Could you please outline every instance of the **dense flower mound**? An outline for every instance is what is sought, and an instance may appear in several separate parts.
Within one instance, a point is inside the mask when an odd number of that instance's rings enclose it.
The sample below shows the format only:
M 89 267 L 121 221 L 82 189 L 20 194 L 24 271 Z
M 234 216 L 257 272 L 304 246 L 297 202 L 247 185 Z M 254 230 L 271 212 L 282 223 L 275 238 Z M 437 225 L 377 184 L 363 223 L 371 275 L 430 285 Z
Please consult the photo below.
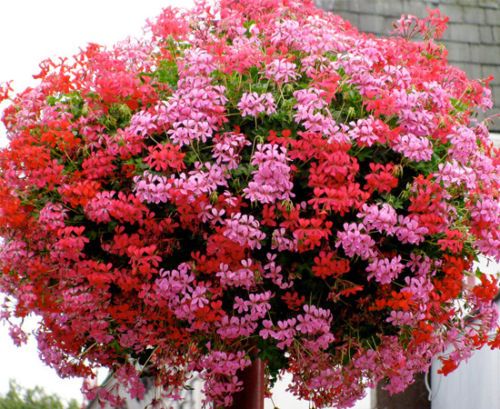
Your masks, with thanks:
M 4 86 L 1 97 L 12 100 L 3 117 L 11 144 L 0 152 L 0 234 L 2 238 L 0 287 L 7 295 L 2 316 L 12 323 L 12 334 L 20 343 L 24 336 L 16 320 L 34 312 L 42 318 L 36 336 L 43 359 L 63 376 L 87 376 L 98 366 L 110 367 L 135 398 L 143 395 L 142 373 L 153 376 L 165 395 L 176 396 L 193 371 L 201 373 L 207 403 L 228 407 L 241 384 L 237 376 L 259 355 L 267 364 L 269 386 L 285 370 L 293 375 L 290 391 L 318 406 L 348 407 L 379 382 L 392 392 L 403 391 L 417 373 L 428 370 L 432 356 L 442 353 L 444 374 L 484 344 L 500 345 L 500 337 L 489 339 L 498 316 L 491 302 L 497 291 L 497 280 L 472 267 L 479 254 L 500 260 L 500 160 L 476 111 L 492 107 L 487 81 L 469 80 L 462 71 L 447 64 L 447 51 L 436 42 L 447 21 L 433 10 L 425 20 L 405 15 L 397 24 L 394 37 L 378 38 L 361 33 L 339 17 L 317 10 L 309 0 L 223 0 L 215 7 L 200 3 L 192 12 L 165 9 L 142 41 L 127 41 L 108 49 L 92 44 L 71 59 L 42 62 L 39 85 L 12 97 Z M 110 390 L 88 388 L 88 395 L 120 403 Z

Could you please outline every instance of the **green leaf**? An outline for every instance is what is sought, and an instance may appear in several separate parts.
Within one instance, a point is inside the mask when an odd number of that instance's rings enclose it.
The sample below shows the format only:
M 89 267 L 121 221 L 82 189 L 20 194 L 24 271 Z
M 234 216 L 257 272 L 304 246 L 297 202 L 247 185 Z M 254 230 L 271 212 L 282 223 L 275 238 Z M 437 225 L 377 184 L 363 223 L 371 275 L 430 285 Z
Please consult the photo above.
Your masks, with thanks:
M 249 70 L 250 80 L 251 78 L 252 82 L 258 82 L 259 80 L 259 68 L 255 66 L 252 66 Z
M 160 63 L 155 75 L 159 82 L 168 84 L 172 87 L 176 87 L 179 79 L 178 70 L 177 64 L 175 60 L 164 60 L 160 62 Z
M 469 109 L 469 108 L 468 104 L 458 99 L 454 98 L 450 98 L 450 101 L 456 112 L 464 112 Z
M 130 108 L 125 104 L 120 103 L 116 103 L 111 105 L 109 109 L 108 114 L 101 118 L 101 123 L 110 131 L 114 131 L 118 129 L 126 127 L 129 123 L 132 116 L 132 112 Z

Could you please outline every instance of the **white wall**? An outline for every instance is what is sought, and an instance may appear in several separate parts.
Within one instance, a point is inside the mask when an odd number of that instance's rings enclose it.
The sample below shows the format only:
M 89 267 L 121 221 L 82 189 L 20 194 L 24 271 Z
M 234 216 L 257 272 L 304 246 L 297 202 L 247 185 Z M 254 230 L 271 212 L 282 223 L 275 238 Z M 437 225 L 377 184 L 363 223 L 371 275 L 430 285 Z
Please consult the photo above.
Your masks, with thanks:
M 437 370 L 442 366 L 439 361 L 433 363 L 431 379 L 431 395 L 432 409 L 500 409 L 500 349 L 493 350 L 486 347 L 476 353 L 466 362 L 461 363 L 458 369 L 446 376 L 437 374 Z M 498 274 L 500 270 L 500 264 L 483 260 L 478 264 L 482 271 L 492 274 Z
M 485 348 L 475 353 L 471 359 L 466 363 L 462 363 L 458 369 L 445 377 L 436 373 L 440 367 L 440 363 L 433 365 L 432 380 L 432 409 L 500 409 L 500 350 L 493 351 L 488 348 Z
M 500 133 L 491 133 L 491 138 L 496 146 L 499 147 L 500 147 Z

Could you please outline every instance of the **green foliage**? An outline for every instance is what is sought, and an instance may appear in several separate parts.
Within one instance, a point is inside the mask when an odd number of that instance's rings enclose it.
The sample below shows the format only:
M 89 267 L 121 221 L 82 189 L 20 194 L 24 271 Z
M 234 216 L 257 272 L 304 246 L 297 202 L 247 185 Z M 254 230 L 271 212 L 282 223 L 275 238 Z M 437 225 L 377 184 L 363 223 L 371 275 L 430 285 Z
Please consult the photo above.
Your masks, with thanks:
M 108 114 L 101 119 L 102 124 L 106 127 L 108 131 L 113 132 L 118 129 L 126 127 L 129 123 L 132 116 L 132 112 L 130 108 L 124 104 L 116 103 L 110 106 Z
M 469 109 L 469 105 L 465 102 L 459 99 L 454 98 L 450 98 L 450 101 L 454 109 L 454 113 L 456 114 L 458 113 L 462 113 L 468 110 Z
M 79 92 L 71 92 L 71 93 L 55 95 L 51 95 L 47 97 L 47 101 L 48 105 L 53 106 L 60 104 L 67 105 L 67 111 L 71 113 L 75 120 L 88 114 L 88 108 L 85 104 L 85 102 Z
M 176 87 L 179 79 L 178 70 L 177 64 L 175 60 L 164 60 L 160 62 L 160 63 L 158 68 L 154 74 L 159 82 L 168 84 L 174 88 Z
M 0 395 L 0 409 L 79 409 L 80 407 L 76 400 L 72 399 L 68 404 L 65 404 L 58 395 L 52 394 L 47 394 L 42 387 L 28 388 L 23 388 L 14 381 L 10 379 L 9 386 L 9 391 L 4 395 Z

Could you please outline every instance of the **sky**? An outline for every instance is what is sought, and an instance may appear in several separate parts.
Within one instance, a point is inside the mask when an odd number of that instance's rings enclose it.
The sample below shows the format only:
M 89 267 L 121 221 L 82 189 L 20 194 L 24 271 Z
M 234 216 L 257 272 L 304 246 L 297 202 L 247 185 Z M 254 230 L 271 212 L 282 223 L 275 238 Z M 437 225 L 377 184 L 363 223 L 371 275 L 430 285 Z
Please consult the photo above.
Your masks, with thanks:
M 38 65 L 43 59 L 74 55 L 89 42 L 110 45 L 131 36 L 140 36 L 146 20 L 159 14 L 162 8 L 168 5 L 187 7 L 192 5 L 192 0 L 149 0 L 141 2 L 134 0 L 91 0 L 79 1 L 57 0 L 5 0 L 0 2 L 0 82 L 13 80 L 14 89 L 18 91 L 35 84 L 32 75 L 38 73 Z M 24 387 L 43 386 L 47 392 L 55 393 L 67 400 L 74 398 L 81 400 L 81 379 L 61 380 L 52 369 L 44 365 L 39 359 L 35 340 L 31 337 L 27 345 L 17 348 L 11 341 L 5 325 L 0 324 L 0 393 L 5 393 L 8 389 L 9 378 L 14 378 Z M 274 393 L 274 400 L 277 406 L 292 409 L 309 408 L 306 402 L 299 403 L 290 395 L 285 392 L 287 381 L 278 384 Z M 0 146 L 6 146 L 5 129 L 0 125 Z M 32 330 L 36 328 L 36 320 L 32 318 L 27 321 L 26 328 Z M 368 409 L 368 402 L 359 404 L 358 409 Z M 266 408 L 272 408 L 271 402 L 266 402 Z

